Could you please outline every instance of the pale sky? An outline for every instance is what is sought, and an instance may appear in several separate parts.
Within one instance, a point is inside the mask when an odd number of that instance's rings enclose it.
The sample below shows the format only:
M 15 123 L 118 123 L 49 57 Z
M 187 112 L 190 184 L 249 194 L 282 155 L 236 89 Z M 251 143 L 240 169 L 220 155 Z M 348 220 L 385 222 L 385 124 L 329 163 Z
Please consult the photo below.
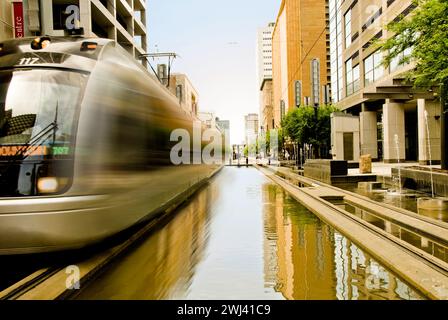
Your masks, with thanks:
M 219 118 L 231 121 L 231 143 L 241 143 L 244 138 L 244 115 L 251 113 L 259 113 L 259 92 L 257 82 L 256 49 L 257 29 L 275 21 L 281 0 L 229 0 L 225 1 L 209 0 L 149 0 L 147 3 L 148 21 L 149 52 L 153 52 L 157 49 L 161 52 L 175 52 L 182 57 L 175 60 L 172 72 L 186 73 L 199 93 L 199 105 L 200 111 L 213 111 Z M 164 59 L 159 62 L 164 64 Z

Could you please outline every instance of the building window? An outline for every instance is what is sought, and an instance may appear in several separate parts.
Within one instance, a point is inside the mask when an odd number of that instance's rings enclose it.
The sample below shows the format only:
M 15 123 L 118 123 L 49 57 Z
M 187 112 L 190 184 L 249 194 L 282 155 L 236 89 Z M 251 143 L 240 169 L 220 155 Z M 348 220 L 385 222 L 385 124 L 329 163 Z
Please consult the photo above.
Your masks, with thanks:
M 364 66 L 365 78 L 364 76 L 365 82 L 365 86 L 366 86 L 376 81 L 381 78 L 384 74 L 384 69 L 382 65 L 382 55 L 381 51 L 377 51 L 364 60 Z
M 314 105 L 318 105 L 320 102 L 320 64 L 318 59 L 313 59 L 311 62 L 311 76 L 312 84 L 311 84 L 313 103 Z
M 183 86 L 181 85 L 177 85 L 176 88 L 176 96 L 181 104 L 183 101 Z
M 351 45 L 352 41 L 352 34 L 351 19 L 352 11 L 351 9 L 345 14 L 344 18 L 345 24 L 345 47 L 347 48 Z
M 390 65 L 390 72 L 392 72 L 396 70 L 409 64 L 409 62 L 405 62 L 404 59 L 410 57 L 412 53 L 412 48 L 408 48 L 398 55 L 398 56 L 391 60 Z
M 295 81 L 295 103 L 298 108 L 301 104 L 302 94 L 302 83 L 299 79 L 298 81 Z
M 346 62 L 346 95 L 349 96 L 353 94 L 358 91 L 359 91 L 360 87 L 360 69 L 359 64 L 353 67 L 353 61 L 354 60 L 350 59 Z

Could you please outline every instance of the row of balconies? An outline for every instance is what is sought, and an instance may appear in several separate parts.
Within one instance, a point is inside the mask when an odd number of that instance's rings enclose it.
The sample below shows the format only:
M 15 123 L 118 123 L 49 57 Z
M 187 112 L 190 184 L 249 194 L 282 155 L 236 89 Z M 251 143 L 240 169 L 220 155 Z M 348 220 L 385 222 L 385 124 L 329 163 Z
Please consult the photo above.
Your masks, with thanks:
M 146 29 L 145 25 L 146 19 L 146 7 L 143 0 L 91 0 L 92 28 L 93 33 L 100 36 L 116 39 L 118 43 L 130 53 L 137 57 L 141 54 L 146 53 Z M 139 38 L 140 41 L 135 41 Z

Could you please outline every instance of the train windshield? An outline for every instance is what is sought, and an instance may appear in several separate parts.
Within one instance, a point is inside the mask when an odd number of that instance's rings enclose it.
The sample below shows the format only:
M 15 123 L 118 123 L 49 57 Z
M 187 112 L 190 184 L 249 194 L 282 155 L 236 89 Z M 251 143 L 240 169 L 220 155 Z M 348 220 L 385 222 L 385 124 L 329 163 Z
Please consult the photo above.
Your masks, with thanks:
M 86 81 L 86 76 L 79 73 L 48 69 L 34 69 L 30 70 L 16 70 L 0 72 L 0 157 L 20 156 L 25 158 L 29 156 L 64 155 L 72 154 L 75 131 L 76 120 L 79 109 L 81 94 Z

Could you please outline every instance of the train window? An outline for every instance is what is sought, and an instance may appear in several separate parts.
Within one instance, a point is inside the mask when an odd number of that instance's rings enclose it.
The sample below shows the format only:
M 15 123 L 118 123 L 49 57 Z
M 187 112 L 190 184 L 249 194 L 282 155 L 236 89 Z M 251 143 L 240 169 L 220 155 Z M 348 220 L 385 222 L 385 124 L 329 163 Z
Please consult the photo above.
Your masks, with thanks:
M 62 151 L 67 154 L 71 151 L 74 134 L 74 130 L 77 120 L 81 94 L 86 80 L 84 75 L 72 72 L 66 72 L 55 70 L 28 70 L 26 71 L 18 71 L 0 72 L 0 146 L 3 156 L 14 156 L 17 150 L 14 146 L 29 145 L 39 150 L 46 150 L 55 151 L 60 155 Z

